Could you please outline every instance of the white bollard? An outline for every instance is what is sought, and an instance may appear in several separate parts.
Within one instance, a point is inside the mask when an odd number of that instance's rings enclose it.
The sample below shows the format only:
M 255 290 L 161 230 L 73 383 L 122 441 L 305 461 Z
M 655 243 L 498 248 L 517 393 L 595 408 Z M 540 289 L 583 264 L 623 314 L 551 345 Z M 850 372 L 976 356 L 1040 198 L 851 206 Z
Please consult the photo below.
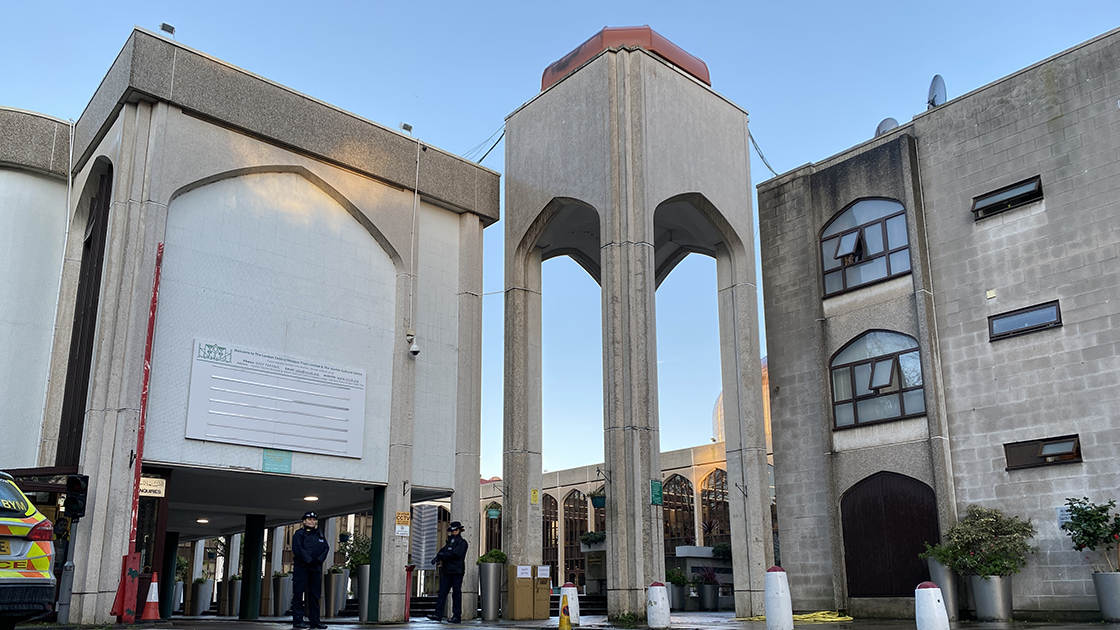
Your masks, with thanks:
M 915 610 L 917 630 L 949 630 L 949 623 L 947 611 L 940 588 L 932 582 L 927 581 L 917 585 L 915 592 Z
M 578 589 L 572 582 L 565 582 L 560 589 L 561 600 L 565 594 L 568 598 L 570 622 L 572 626 L 576 626 L 580 625 L 580 618 L 578 594 Z
M 765 577 L 765 593 L 764 597 L 766 624 L 767 630 L 793 630 L 793 621 L 792 606 L 787 574 L 781 567 L 774 566 L 767 570 Z
M 647 624 L 649 628 L 671 628 L 670 612 L 667 589 L 663 583 L 655 582 L 650 585 L 647 594 Z

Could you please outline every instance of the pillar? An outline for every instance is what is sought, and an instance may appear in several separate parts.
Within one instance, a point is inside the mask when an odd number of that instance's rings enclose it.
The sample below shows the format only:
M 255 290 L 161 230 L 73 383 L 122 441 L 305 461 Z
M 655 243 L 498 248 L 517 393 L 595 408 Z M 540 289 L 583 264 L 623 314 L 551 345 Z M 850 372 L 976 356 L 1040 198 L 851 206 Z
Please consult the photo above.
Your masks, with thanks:
M 718 302 L 728 485 L 728 498 L 733 556 L 735 611 L 741 617 L 764 614 L 765 572 L 773 563 L 773 550 L 769 488 L 767 473 L 766 444 L 761 385 L 761 363 L 756 319 L 758 290 L 751 265 L 733 259 L 725 247 L 719 246 L 717 252 Z M 748 259 L 753 261 L 753 247 L 747 246 Z
M 242 585 L 239 618 L 243 620 L 259 620 L 262 588 L 263 554 L 265 527 L 265 515 L 247 515 L 244 536 L 245 541 L 242 562 Z
M 228 538 L 229 542 L 227 549 L 227 568 L 226 579 L 240 573 L 240 563 L 241 557 L 240 552 L 241 538 L 241 534 L 234 534 Z
M 159 597 L 160 619 L 170 619 L 172 615 L 176 602 L 172 602 L 174 591 L 174 586 L 177 578 L 176 573 L 179 532 L 166 532 L 164 538 L 164 550 L 162 567 L 160 568 Z

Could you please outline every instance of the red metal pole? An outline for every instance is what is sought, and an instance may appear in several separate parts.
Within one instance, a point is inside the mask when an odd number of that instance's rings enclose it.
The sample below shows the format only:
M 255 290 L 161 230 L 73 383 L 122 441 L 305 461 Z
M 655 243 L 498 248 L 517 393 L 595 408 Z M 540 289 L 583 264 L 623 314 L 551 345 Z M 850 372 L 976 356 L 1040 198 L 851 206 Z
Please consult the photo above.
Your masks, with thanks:
M 406 572 L 405 603 L 405 623 L 409 622 L 411 617 L 410 610 L 412 583 L 412 575 L 416 565 L 409 565 L 405 566 Z
M 139 554 L 135 552 L 137 529 L 139 494 L 146 422 L 146 410 L 148 397 L 154 329 L 160 282 L 164 243 L 160 242 L 157 247 L 154 279 L 150 303 L 144 358 L 141 396 L 137 437 L 133 467 L 134 473 L 128 547 L 125 555 L 122 560 L 122 578 L 118 589 L 117 601 L 122 605 L 117 609 L 123 623 L 132 623 L 136 616 L 136 610 L 128 605 L 129 598 L 136 584 L 136 579 L 139 575 Z

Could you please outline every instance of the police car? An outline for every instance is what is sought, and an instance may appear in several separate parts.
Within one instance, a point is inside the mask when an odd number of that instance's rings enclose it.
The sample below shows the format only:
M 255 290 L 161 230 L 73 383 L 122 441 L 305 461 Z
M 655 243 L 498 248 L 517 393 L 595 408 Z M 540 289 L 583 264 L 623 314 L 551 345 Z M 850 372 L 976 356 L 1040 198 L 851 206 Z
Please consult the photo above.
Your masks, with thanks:
M 53 528 L 51 522 L 43 516 L 21 491 L 9 474 L 0 472 L 0 629 L 11 628 L 18 621 L 27 619 L 52 610 L 55 597 L 55 579 L 52 572 L 53 548 Z

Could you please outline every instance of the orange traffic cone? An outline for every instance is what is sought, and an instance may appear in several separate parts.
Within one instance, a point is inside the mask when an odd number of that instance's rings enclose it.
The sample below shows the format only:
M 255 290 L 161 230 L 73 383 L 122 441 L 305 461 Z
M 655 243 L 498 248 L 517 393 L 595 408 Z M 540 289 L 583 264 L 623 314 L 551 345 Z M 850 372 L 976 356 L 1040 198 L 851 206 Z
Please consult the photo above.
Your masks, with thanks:
M 158 590 L 158 574 L 153 572 L 152 578 L 149 589 L 145 605 L 140 618 L 141 621 L 160 621 Z

